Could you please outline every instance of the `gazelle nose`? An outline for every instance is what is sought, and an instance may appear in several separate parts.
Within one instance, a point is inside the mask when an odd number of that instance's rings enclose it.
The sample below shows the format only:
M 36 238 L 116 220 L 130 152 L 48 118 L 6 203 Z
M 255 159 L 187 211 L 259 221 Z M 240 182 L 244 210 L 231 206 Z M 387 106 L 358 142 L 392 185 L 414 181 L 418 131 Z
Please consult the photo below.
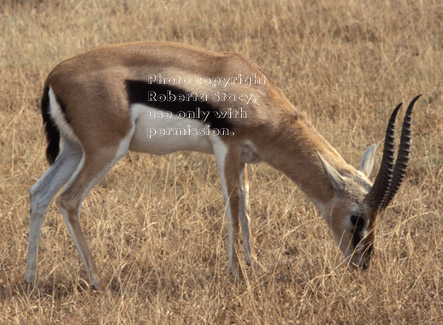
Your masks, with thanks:
M 367 261 L 363 262 L 361 266 L 363 270 L 365 270 L 369 268 L 369 262 L 365 262 Z

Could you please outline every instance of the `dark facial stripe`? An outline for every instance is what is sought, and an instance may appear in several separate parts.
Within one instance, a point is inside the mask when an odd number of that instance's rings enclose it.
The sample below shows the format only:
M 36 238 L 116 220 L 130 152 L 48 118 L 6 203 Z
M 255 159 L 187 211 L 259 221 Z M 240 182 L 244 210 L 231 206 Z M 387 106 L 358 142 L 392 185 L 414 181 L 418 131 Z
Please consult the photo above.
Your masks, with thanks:
M 354 249 L 358 247 L 358 245 L 360 242 L 362 238 L 360 232 L 355 230 L 353 233 L 352 241 L 353 247 Z
M 371 255 L 373 251 L 373 244 L 369 244 L 366 250 L 365 249 L 365 254 L 367 255 Z
M 175 86 L 153 83 L 137 80 L 126 80 L 125 82 L 129 104 L 133 104 L 137 103 L 142 104 L 177 115 L 185 114 L 191 118 L 198 119 L 207 124 L 212 128 L 220 129 L 225 128 L 233 131 L 233 126 L 229 119 L 223 116 L 223 112 L 219 110 L 208 102 L 200 98 L 196 95 L 190 93 L 185 90 Z
M 361 232 L 364 227 L 365 223 L 364 219 L 361 217 L 356 215 L 352 215 L 351 217 L 351 221 L 354 227 L 352 236 L 352 240 L 353 248 L 357 248 L 357 247 L 361 240 L 362 239 Z

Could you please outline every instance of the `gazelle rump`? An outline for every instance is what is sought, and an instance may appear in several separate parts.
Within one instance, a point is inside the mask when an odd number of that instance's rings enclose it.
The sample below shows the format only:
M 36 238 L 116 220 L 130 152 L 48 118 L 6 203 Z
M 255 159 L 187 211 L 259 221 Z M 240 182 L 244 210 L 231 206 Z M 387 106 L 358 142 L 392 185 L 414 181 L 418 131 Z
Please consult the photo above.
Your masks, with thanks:
M 43 120 L 48 144 L 46 153 L 50 167 L 30 190 L 30 226 L 25 281 L 35 286 L 36 280 L 38 245 L 45 210 L 54 196 L 63 187 L 57 201 L 87 272 L 91 286 L 99 290 L 104 287 L 80 227 L 79 214 L 81 203 L 89 191 L 128 150 L 163 155 L 183 149 L 214 154 L 221 181 L 226 210 L 228 229 L 228 264 L 230 272 L 237 276 L 241 275 L 237 253 L 241 242 L 239 236 L 241 227 L 244 254 L 247 264 L 257 263 L 251 240 L 248 211 L 248 184 L 245 164 L 264 161 L 285 174 L 302 189 L 320 211 L 349 263 L 367 268 L 373 245 L 376 217 L 391 201 L 405 176 L 410 143 L 410 128 L 412 108 L 418 96 L 410 103 L 405 116 L 399 153 L 395 165 L 393 154 L 393 134 L 395 119 L 400 105 L 395 108 L 388 125 L 381 167 L 373 186 L 369 178 L 374 160 L 375 144 L 364 153 L 358 170 L 347 164 L 338 153 L 289 102 L 278 88 L 273 85 L 259 67 L 243 56 L 231 53 L 216 53 L 185 45 L 155 42 L 142 42 L 112 45 L 93 50 L 64 61 L 55 67 L 47 77 L 41 103 Z M 59 147 L 60 140 L 64 145 L 60 154 Z

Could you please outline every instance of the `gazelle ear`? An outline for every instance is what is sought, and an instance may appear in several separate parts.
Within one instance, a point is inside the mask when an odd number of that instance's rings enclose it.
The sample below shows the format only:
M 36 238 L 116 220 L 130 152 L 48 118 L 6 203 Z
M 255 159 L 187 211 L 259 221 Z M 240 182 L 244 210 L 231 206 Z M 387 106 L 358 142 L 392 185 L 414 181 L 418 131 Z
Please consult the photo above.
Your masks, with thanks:
M 376 144 L 372 144 L 364 153 L 361 160 L 360 164 L 359 171 L 363 172 L 368 178 L 373 168 L 376 148 Z
M 324 170 L 332 186 L 336 192 L 341 192 L 345 191 L 345 179 L 323 158 L 319 152 L 317 152 L 318 155 L 322 164 Z

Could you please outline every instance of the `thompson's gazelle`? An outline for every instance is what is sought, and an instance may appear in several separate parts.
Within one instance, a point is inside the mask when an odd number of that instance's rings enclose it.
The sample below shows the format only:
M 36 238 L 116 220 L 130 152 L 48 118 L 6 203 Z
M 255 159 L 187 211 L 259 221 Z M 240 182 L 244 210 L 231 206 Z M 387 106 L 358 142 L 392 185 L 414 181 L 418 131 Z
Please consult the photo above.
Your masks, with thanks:
M 285 174 L 309 197 L 321 213 L 349 264 L 367 269 L 373 248 L 374 230 L 377 215 L 391 202 L 405 175 L 409 156 L 411 113 L 418 96 L 411 101 L 405 115 L 397 159 L 394 164 L 394 126 L 396 116 L 401 104 L 394 109 L 387 127 L 381 165 L 373 185 L 369 178 L 374 163 L 375 145 L 370 146 L 363 155 L 358 170 L 347 164 L 339 154 L 296 110 L 277 87 L 271 82 L 257 65 L 239 54 L 212 52 L 186 45 L 157 42 L 140 42 L 112 45 L 96 49 L 61 62 L 50 73 L 45 82 L 41 103 L 43 121 L 47 139 L 46 157 L 51 166 L 30 190 L 30 226 L 25 281 L 33 286 L 36 282 L 38 246 L 44 213 L 52 198 L 64 186 L 57 202 L 80 255 L 93 288 L 100 289 L 104 287 L 80 227 L 79 212 L 81 204 L 88 192 L 128 150 L 158 154 L 165 154 L 181 150 L 189 150 L 214 154 L 220 175 L 227 216 L 229 271 L 236 276 L 242 276 L 237 253 L 240 247 L 240 224 L 243 240 L 243 249 L 247 265 L 257 263 L 252 247 L 248 211 L 248 185 L 245 164 L 264 161 Z M 60 139 L 64 145 L 59 155 Z

